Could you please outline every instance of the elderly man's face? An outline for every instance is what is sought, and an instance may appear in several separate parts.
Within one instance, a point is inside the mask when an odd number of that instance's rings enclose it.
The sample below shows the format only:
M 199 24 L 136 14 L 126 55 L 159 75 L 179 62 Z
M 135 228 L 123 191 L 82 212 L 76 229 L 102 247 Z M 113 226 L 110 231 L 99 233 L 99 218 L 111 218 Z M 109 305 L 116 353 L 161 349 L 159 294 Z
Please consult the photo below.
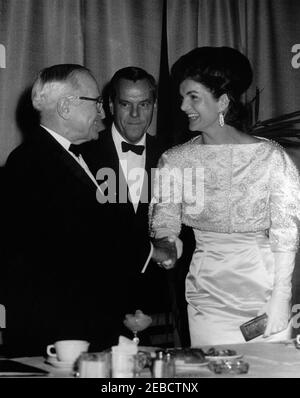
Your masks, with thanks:
M 99 124 L 100 116 L 97 110 L 96 101 L 83 100 L 79 99 L 80 100 L 76 100 L 76 106 L 72 106 L 72 114 L 69 120 L 70 120 L 72 135 L 74 135 L 74 139 L 73 142 L 80 143 L 98 138 L 98 134 L 100 126 Z M 96 82 L 92 77 L 87 74 L 81 74 L 78 78 L 79 83 L 81 88 L 79 91 L 79 96 L 82 96 L 92 98 L 97 98 L 100 94 L 98 86 Z
M 116 90 L 116 96 L 113 102 L 110 100 L 110 109 L 113 115 L 115 124 L 117 129 L 124 139 L 133 144 L 137 143 L 147 131 L 151 123 L 153 114 L 154 104 L 154 100 L 153 95 L 147 80 L 139 80 L 135 82 L 125 79 L 121 79 Z

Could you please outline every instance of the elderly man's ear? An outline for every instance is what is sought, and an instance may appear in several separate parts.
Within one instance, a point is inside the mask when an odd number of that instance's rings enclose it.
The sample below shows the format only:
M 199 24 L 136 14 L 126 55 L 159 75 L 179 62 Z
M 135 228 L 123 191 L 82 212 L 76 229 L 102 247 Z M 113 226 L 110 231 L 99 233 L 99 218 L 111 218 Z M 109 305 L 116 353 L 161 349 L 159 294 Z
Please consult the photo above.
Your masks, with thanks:
M 113 114 L 114 116 L 114 106 L 113 102 L 109 97 L 109 110 L 112 116 Z
M 66 120 L 69 119 L 70 113 L 70 105 L 71 101 L 70 98 L 66 97 L 63 97 L 59 99 L 57 105 L 57 111 L 60 117 L 61 117 Z
M 101 108 L 99 112 L 98 113 L 98 114 L 100 118 L 101 119 L 105 119 L 106 117 L 105 111 L 104 109 L 103 102 L 101 105 Z

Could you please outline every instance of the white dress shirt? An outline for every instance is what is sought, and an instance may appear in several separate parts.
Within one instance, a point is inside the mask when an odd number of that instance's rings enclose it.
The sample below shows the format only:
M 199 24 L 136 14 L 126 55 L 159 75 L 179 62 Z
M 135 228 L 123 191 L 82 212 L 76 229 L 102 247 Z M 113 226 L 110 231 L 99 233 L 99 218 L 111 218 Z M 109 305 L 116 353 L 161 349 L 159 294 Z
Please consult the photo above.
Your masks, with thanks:
M 120 164 L 122 168 L 123 173 L 128 186 L 130 198 L 136 213 L 143 186 L 144 176 L 145 172 L 146 152 L 146 134 L 144 134 L 140 141 L 135 144 L 138 145 L 144 145 L 145 149 L 142 155 L 138 155 L 131 151 L 125 152 L 122 151 L 122 141 L 127 142 L 120 134 L 117 130 L 114 124 L 112 124 L 112 136 L 117 152 Z M 153 246 L 150 241 L 150 252 L 142 270 L 141 269 L 141 273 L 145 272 L 153 253 Z
M 146 152 L 146 134 L 144 134 L 140 141 L 135 144 L 145 146 L 145 150 L 144 150 L 142 155 L 138 155 L 132 151 L 124 152 L 122 150 L 122 142 L 127 142 L 120 134 L 117 130 L 114 124 L 112 126 L 112 136 L 118 155 L 119 160 L 128 188 L 131 201 L 134 207 L 135 211 L 137 211 L 138 206 L 143 186 L 144 176 L 145 172 Z

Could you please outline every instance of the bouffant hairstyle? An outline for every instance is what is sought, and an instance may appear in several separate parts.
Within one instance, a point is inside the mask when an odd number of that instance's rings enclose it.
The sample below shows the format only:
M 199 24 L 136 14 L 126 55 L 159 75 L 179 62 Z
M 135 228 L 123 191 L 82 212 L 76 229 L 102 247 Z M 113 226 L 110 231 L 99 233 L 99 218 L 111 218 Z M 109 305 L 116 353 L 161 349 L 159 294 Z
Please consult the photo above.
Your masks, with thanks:
M 251 66 L 248 58 L 237 50 L 229 47 L 200 47 L 193 50 L 179 58 L 177 62 L 173 65 L 171 72 L 174 83 L 178 87 L 183 80 L 190 79 L 202 84 L 211 92 L 215 99 L 226 93 L 230 101 L 225 116 L 225 123 L 244 131 L 248 118 L 248 113 L 247 108 L 241 101 L 241 95 L 248 89 L 252 82 L 253 74 Z

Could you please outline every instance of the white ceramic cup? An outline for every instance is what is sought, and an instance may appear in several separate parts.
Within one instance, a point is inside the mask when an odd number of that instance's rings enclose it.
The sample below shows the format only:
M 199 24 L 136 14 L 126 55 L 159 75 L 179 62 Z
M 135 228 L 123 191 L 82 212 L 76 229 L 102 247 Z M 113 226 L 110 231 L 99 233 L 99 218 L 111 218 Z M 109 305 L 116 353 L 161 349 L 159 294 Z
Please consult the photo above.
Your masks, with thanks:
M 296 337 L 296 342 L 299 346 L 300 344 L 300 335 L 299 333 Z
M 56 343 L 47 346 L 47 353 L 49 357 L 56 357 L 59 361 L 68 362 L 74 362 L 79 357 L 82 352 L 87 352 L 90 342 L 83 340 L 62 340 L 54 342 Z

